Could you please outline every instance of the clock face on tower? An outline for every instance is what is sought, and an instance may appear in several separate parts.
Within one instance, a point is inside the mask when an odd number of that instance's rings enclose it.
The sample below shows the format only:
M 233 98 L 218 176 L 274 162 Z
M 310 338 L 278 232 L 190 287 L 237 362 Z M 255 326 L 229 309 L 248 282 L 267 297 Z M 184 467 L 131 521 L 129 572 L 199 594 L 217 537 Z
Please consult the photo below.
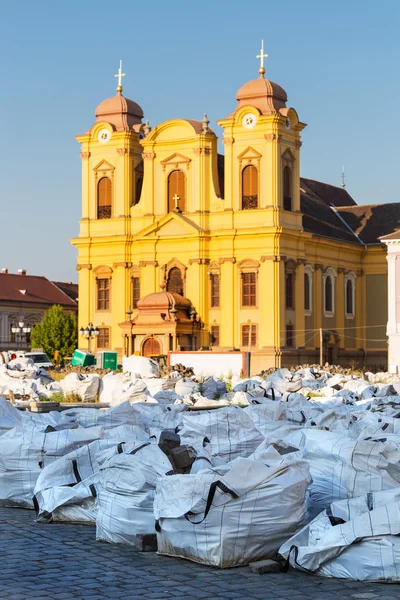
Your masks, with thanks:
M 247 128 L 249 129 L 254 127 L 256 123 L 256 116 L 253 114 L 249 113 L 243 116 L 242 123 L 243 127 Z
M 103 129 L 99 132 L 98 137 L 98 141 L 103 144 L 107 143 L 110 139 L 111 135 L 108 129 Z

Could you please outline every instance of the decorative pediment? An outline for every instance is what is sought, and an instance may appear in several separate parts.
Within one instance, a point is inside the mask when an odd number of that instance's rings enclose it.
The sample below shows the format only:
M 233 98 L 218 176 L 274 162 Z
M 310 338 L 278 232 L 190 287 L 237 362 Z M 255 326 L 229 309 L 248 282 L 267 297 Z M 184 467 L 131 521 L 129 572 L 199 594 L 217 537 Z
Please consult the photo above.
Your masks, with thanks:
M 135 237 L 137 239 L 150 238 L 171 238 L 183 236 L 187 237 L 189 233 L 197 237 L 199 233 L 204 231 L 202 228 L 182 214 L 176 213 L 173 211 L 155 223 L 143 230 L 137 233 Z
M 170 167 L 178 169 L 181 164 L 188 166 L 191 161 L 191 159 L 178 153 L 174 153 L 169 157 L 160 162 L 164 170 L 168 167 Z
M 115 169 L 116 168 L 105 160 L 102 160 L 98 165 L 94 167 L 94 171 L 105 175 L 109 175 L 113 173 Z
M 259 163 L 262 155 L 257 151 L 251 147 L 247 147 L 238 157 L 239 161 L 241 162 L 245 161 L 249 163 Z
M 292 163 L 295 161 L 295 157 L 291 150 L 288 148 L 287 148 L 282 155 L 282 160 Z

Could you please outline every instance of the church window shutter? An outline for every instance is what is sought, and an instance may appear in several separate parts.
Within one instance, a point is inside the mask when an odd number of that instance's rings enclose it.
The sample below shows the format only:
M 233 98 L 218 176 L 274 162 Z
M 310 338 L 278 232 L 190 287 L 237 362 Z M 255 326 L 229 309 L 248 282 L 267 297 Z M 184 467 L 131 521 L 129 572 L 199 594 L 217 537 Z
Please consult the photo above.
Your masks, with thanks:
M 286 273 L 286 308 L 289 309 L 293 309 L 294 307 L 294 274 L 292 273 Z
M 311 297 L 310 292 L 310 277 L 308 273 L 305 273 L 304 278 L 304 308 L 307 312 L 311 310 L 311 305 L 310 301 Z
M 110 329 L 108 328 L 99 328 L 99 334 L 97 337 L 97 348 L 109 348 L 110 346 Z
M 220 306 L 220 275 L 217 273 L 213 273 L 210 275 L 211 291 L 211 306 L 212 308 L 216 308 Z
M 98 185 L 97 214 L 97 219 L 102 219 L 111 218 L 112 214 L 112 183 L 109 177 L 104 177 L 99 180 Z
M 186 179 L 185 175 L 182 171 L 178 170 L 174 170 L 169 174 L 168 181 L 168 212 L 174 211 L 176 204 L 182 212 L 186 212 Z M 177 200 L 173 199 L 177 197 Z
M 256 306 L 256 273 L 254 272 L 242 273 L 242 281 L 241 279 L 242 287 L 242 307 L 249 307 Z
M 256 346 L 257 340 L 257 324 L 252 324 L 250 325 L 242 325 L 241 332 L 241 336 L 242 346 L 247 347 Z
M 291 183 L 292 175 L 290 167 L 285 166 L 283 173 L 283 178 L 284 200 L 283 204 L 284 210 L 291 211 L 292 209 L 292 194 L 291 187 L 292 187 Z
M 220 344 L 220 329 L 219 325 L 213 325 L 215 326 L 211 326 L 211 346 L 217 346 L 217 348 Z
M 253 209 L 258 208 L 258 169 L 253 165 L 247 165 L 242 172 L 242 210 Z
M 132 277 L 132 304 L 133 308 L 137 308 L 137 304 L 140 299 L 140 277 L 135 276 L 137 277 Z
M 167 282 L 167 291 L 173 293 L 181 294 L 183 297 L 184 293 L 183 284 L 183 280 L 181 272 L 178 267 L 173 267 L 169 272 Z
M 110 310 L 110 278 L 97 278 L 97 310 Z

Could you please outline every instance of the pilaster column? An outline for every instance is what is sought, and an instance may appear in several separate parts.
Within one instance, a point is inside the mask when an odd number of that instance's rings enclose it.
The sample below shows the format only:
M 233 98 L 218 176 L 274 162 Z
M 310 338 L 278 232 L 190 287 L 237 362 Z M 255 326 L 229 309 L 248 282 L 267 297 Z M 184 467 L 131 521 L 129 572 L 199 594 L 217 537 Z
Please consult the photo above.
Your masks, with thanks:
M 268 257 L 261 257 L 259 272 L 259 279 L 258 283 L 260 320 L 259 327 L 259 348 L 267 347 L 274 348 L 276 345 L 276 337 L 275 330 L 279 328 L 279 318 L 277 323 L 277 317 L 279 317 L 279 313 L 277 313 L 277 306 L 274 281 L 275 257 L 272 256 Z
M 139 265 L 141 269 L 141 275 L 140 279 L 141 287 L 141 297 L 160 291 L 160 281 L 157 277 L 158 271 L 157 269 L 158 265 L 157 261 L 148 261 L 144 260 L 139 262 Z
M 235 319 L 235 312 L 237 316 L 237 299 L 240 289 L 236 294 L 235 281 L 235 266 L 233 258 L 232 260 L 224 260 L 221 262 L 220 281 L 220 345 L 224 348 L 230 348 L 235 347 L 235 340 L 237 336 L 236 330 L 239 330 L 239 325 Z
M 318 264 L 315 264 L 314 278 L 313 295 L 313 303 L 314 323 L 315 335 L 314 337 L 315 341 L 315 345 L 318 349 L 320 347 L 319 334 L 319 330 L 322 326 L 323 295 L 322 284 L 322 265 Z

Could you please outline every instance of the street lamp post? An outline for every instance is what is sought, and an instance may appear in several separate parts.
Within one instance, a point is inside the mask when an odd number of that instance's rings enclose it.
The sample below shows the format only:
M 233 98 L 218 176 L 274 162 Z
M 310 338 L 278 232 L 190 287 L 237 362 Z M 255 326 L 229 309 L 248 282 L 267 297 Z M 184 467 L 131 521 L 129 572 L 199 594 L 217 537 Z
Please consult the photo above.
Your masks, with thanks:
M 100 331 L 98 327 L 94 327 L 92 323 L 90 322 L 87 326 L 86 328 L 81 327 L 80 330 L 80 335 L 88 340 L 88 351 L 90 354 L 91 350 L 91 339 L 96 337 L 99 335 Z
M 16 335 L 19 335 L 19 343 L 22 347 L 23 340 L 23 336 L 31 332 L 31 327 L 27 326 L 25 326 L 25 324 L 22 320 L 18 322 L 18 326 L 12 326 L 11 329 L 12 333 Z
M 130 305 L 129 305 L 126 311 L 127 322 L 128 320 L 130 324 L 130 330 L 128 340 L 127 349 L 126 347 L 127 356 L 129 356 L 133 353 L 132 342 L 132 316 L 133 312 Z

